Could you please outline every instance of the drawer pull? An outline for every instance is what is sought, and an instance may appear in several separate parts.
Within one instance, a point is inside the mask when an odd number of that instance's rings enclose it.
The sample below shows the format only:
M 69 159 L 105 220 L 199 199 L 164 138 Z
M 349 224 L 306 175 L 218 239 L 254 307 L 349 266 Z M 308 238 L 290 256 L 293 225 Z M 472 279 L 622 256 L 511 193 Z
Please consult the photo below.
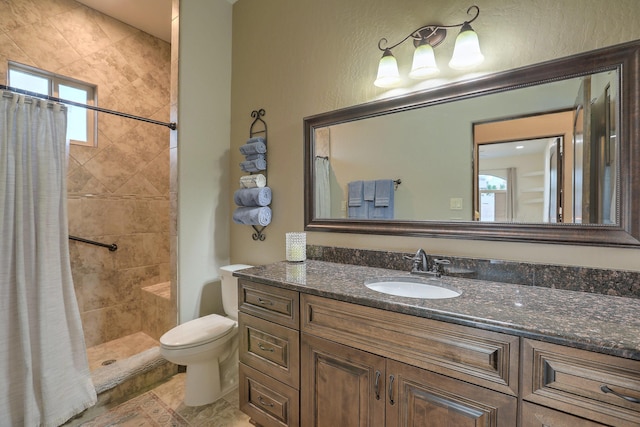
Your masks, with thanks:
M 266 305 L 273 306 L 273 302 L 269 300 L 268 300 L 258 297 L 258 300 L 259 304 L 264 305 Z
M 395 379 L 396 378 L 392 375 L 390 375 L 389 380 L 389 403 L 394 406 L 395 402 L 393 399 L 393 383 Z
M 379 381 L 381 374 L 381 372 L 377 370 L 376 369 L 375 386 L 375 390 L 376 400 L 380 400 Z
M 274 405 L 273 403 L 267 402 L 264 400 L 262 396 L 259 396 L 258 399 L 259 403 L 264 406 L 273 407 Z
M 260 343 L 259 345 L 258 343 L 258 346 L 261 350 L 270 352 L 274 352 L 274 348 L 273 347 L 269 348 L 268 348 L 264 346 Z
M 640 399 L 629 396 L 626 396 L 617 392 L 616 392 L 610 388 L 606 385 L 603 385 L 600 387 L 602 392 L 606 393 L 610 393 L 627 401 L 634 403 L 640 403 Z

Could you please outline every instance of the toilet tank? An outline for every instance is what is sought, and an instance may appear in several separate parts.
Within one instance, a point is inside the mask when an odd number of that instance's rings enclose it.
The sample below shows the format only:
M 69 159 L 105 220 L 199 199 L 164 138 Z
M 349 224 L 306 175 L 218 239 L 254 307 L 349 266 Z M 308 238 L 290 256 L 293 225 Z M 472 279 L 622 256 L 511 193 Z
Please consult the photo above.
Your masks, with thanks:
M 233 272 L 247 268 L 254 267 L 250 265 L 240 264 L 234 264 L 220 267 L 222 300 L 224 310 L 228 317 L 232 318 L 233 320 L 237 320 L 238 316 L 238 297 L 237 278 L 233 276 Z

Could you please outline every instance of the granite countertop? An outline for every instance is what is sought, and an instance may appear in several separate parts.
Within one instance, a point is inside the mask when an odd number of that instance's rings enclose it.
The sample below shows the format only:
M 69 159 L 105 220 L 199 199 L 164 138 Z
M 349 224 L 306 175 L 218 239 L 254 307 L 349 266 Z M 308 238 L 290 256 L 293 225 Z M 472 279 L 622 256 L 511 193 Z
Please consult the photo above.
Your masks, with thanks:
M 308 260 L 302 263 L 281 262 L 235 271 L 235 276 L 257 282 L 306 293 L 391 311 L 530 338 L 640 361 L 640 299 L 609 296 L 590 293 L 502 283 L 464 278 L 444 277 L 437 280 L 463 293 L 459 297 L 447 299 L 422 299 L 402 297 L 384 294 L 368 289 L 364 284 L 365 280 L 387 277 L 418 277 L 403 271 Z

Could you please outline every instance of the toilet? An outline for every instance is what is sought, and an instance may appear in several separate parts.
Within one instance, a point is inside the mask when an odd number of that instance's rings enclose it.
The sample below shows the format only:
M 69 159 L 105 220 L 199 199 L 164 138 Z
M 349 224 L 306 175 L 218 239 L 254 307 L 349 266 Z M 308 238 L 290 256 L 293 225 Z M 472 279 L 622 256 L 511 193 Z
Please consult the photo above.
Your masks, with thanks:
M 160 353 L 164 358 L 173 363 L 186 366 L 186 378 L 184 404 L 188 406 L 200 406 L 214 402 L 238 385 L 238 301 L 237 278 L 233 277 L 233 272 L 253 266 L 242 264 L 234 264 L 220 268 L 222 287 L 223 308 L 227 316 L 212 314 L 183 323 L 165 333 L 160 339 Z

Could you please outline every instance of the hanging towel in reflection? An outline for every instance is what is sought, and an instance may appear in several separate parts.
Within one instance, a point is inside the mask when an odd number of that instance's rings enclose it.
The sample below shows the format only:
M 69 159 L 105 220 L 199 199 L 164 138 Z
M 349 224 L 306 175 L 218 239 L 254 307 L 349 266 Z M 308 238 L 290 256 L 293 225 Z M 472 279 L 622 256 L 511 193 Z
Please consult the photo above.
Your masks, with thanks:
M 258 172 L 266 169 L 266 160 L 262 159 L 258 159 L 254 160 L 247 160 L 243 162 L 240 163 L 240 168 L 245 172 Z
M 237 207 L 233 214 L 233 221 L 238 224 L 267 226 L 271 221 L 271 209 L 266 206 L 264 207 Z
M 371 180 L 367 181 L 364 181 L 363 186 L 363 200 L 366 201 L 374 201 L 375 199 L 375 195 L 376 181 L 372 181 Z
M 357 207 L 362 205 L 363 197 L 363 181 L 353 181 L 348 183 L 348 207 Z
M 393 180 L 389 179 L 387 180 L 375 180 L 375 199 L 373 205 L 373 211 L 371 214 L 370 218 L 377 219 L 394 219 L 394 185 Z
M 369 208 L 369 203 L 363 200 L 363 181 L 353 181 L 348 183 L 348 218 L 359 219 L 364 219 L 368 218 Z
M 239 149 L 242 154 L 245 155 L 258 154 L 262 154 L 266 153 L 266 142 L 263 137 L 255 137 L 249 139 L 246 144 L 242 145 Z
M 266 177 L 262 174 L 256 174 L 254 175 L 248 175 L 240 177 L 240 188 L 261 188 L 266 186 Z
M 267 206 L 271 203 L 271 199 L 272 193 L 270 187 L 263 187 L 261 188 L 240 189 L 234 192 L 234 201 L 236 205 L 241 206 L 249 207 L 256 206 Z

